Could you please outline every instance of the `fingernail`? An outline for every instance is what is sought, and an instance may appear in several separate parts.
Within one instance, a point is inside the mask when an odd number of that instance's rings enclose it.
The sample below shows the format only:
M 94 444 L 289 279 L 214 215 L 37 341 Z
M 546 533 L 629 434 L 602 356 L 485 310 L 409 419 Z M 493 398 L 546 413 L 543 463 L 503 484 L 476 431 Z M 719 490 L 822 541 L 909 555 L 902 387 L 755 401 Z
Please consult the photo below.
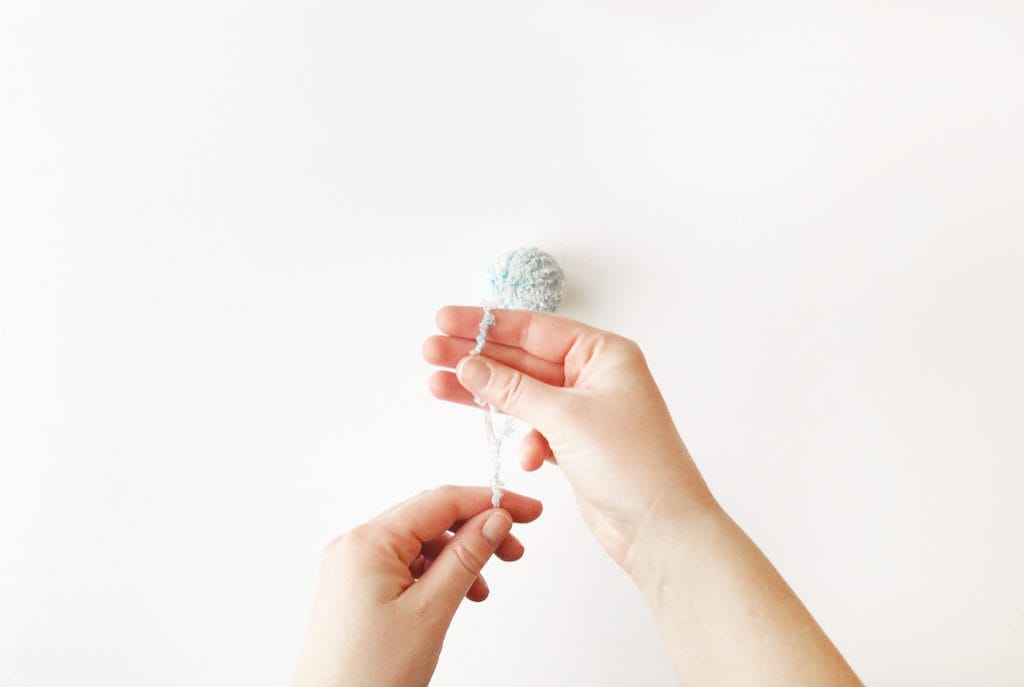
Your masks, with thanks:
M 476 390 L 484 388 L 489 380 L 491 373 L 490 367 L 485 363 L 473 357 L 471 357 L 463 363 L 458 372 L 458 379 L 463 386 L 471 390 Z
M 495 511 L 486 520 L 482 528 L 482 534 L 489 542 L 495 545 L 499 544 L 508 534 L 513 524 L 509 516 L 504 511 Z

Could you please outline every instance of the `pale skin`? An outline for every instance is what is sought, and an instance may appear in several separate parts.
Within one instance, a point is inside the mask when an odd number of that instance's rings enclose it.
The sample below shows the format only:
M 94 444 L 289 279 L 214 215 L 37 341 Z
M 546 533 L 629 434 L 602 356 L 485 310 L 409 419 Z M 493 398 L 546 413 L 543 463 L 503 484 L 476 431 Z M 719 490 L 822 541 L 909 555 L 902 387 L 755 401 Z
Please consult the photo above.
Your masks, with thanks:
M 606 553 L 634 580 L 655 620 L 681 684 L 689 687 L 747 685 L 861 685 L 860 680 L 778 572 L 712 496 L 675 426 L 639 346 L 627 338 L 552 314 L 494 309 L 495 320 L 481 355 L 469 357 L 483 312 L 479 307 L 447 306 L 436 314 L 440 334 L 424 341 L 424 359 L 441 368 L 430 377 L 429 388 L 436 398 L 477 408 L 473 394 L 533 427 L 520 447 L 523 470 L 535 471 L 547 462 L 557 466 L 569 482 L 584 521 Z M 490 508 L 488 488 L 447 487 L 415 497 L 331 543 L 323 556 L 321 580 L 294 686 L 363 685 L 378 687 L 427 685 L 436 664 L 446 630 L 461 599 L 482 600 L 488 594 L 480 570 L 493 552 L 507 561 L 521 557 L 524 547 L 503 525 L 534 520 L 541 512 L 540 502 L 508 492 L 497 509 Z M 483 522 L 496 513 L 504 527 L 484 537 Z

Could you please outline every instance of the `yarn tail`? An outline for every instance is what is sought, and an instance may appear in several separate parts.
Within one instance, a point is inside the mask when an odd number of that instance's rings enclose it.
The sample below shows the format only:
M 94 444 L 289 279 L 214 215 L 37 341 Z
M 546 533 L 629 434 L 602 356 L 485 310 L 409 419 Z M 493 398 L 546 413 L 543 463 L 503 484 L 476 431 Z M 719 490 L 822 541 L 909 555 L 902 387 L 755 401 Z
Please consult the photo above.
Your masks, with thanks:
M 491 451 L 492 474 L 491 478 L 492 500 L 492 507 L 499 507 L 504 485 L 500 477 L 501 463 L 501 449 L 504 442 L 513 432 L 515 425 L 515 418 L 509 415 L 504 415 L 505 421 L 500 430 L 495 431 L 494 416 L 503 415 L 490 405 L 484 416 L 486 433 Z
M 511 434 L 514 429 L 515 417 L 505 415 L 505 424 L 499 431 L 495 431 L 493 417 L 501 414 L 496 409 L 474 394 L 474 401 L 481 407 L 486 407 L 484 417 L 486 434 L 491 454 L 492 473 L 490 484 L 492 492 L 492 506 L 496 508 L 500 505 L 504 484 L 500 477 L 502 444 Z M 479 327 L 479 332 L 476 338 L 476 346 L 470 351 L 468 355 L 476 355 L 480 354 L 486 341 L 487 330 L 495 323 L 495 319 L 490 310 L 494 306 L 485 299 L 482 303 L 484 314 Z

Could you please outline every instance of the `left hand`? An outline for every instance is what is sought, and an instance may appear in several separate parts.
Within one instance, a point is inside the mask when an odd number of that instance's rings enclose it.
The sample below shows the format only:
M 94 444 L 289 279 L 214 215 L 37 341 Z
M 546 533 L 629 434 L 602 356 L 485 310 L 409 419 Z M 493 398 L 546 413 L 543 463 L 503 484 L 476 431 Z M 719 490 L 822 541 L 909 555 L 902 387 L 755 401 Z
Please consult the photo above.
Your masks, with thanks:
M 482 602 L 490 592 L 479 572 L 493 553 L 507 562 L 519 559 L 525 547 L 509 532 L 513 522 L 527 523 L 541 515 L 541 501 L 506 491 L 498 509 L 490 508 L 491 492 L 489 488 L 445 486 L 414 496 L 328 543 L 322 557 L 320 579 L 293 687 L 359 687 L 416 687 L 427 685 L 436 666 L 446 631 L 463 597 Z

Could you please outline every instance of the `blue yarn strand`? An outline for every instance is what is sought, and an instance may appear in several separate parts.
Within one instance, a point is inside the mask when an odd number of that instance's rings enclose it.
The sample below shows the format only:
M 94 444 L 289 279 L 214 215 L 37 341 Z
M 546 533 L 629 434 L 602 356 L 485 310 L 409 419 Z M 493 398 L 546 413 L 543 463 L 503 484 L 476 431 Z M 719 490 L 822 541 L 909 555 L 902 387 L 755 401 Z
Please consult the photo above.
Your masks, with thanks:
M 482 300 L 483 316 L 480 323 L 475 347 L 470 351 L 469 355 L 479 355 L 485 346 L 488 330 L 496 323 L 491 308 L 508 309 L 519 309 L 553 313 L 560 306 L 564 293 L 564 274 L 554 258 L 535 247 L 525 247 L 503 253 L 488 270 L 488 282 L 490 297 Z M 491 480 L 492 506 L 499 507 L 504 485 L 500 477 L 502 445 L 515 429 L 515 418 L 502 413 L 474 394 L 475 404 L 485 408 L 485 431 L 491 452 L 492 475 Z M 501 415 L 506 419 L 500 430 L 495 431 L 495 419 Z

